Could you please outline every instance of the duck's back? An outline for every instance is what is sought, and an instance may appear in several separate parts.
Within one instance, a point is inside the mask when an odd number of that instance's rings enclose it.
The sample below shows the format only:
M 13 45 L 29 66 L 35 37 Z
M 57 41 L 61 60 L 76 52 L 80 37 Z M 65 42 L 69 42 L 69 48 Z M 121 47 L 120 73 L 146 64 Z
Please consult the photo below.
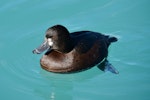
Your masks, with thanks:
M 83 54 L 81 53 L 85 53 L 91 49 L 94 45 L 95 44 L 97 44 L 97 48 L 98 47 L 103 44 L 105 44 L 106 40 L 105 41 L 105 36 L 99 33 L 88 31 L 81 31 L 77 32 L 74 32 L 70 34 L 71 37 L 73 41 L 74 47 L 76 51 L 77 52 Z

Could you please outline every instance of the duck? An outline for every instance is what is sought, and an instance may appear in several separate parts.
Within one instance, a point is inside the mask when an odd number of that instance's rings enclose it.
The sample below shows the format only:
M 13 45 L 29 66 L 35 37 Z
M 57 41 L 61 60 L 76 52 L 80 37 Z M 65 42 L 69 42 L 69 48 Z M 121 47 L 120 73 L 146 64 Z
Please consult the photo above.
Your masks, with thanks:
M 40 60 L 40 64 L 43 69 L 49 71 L 49 72 L 60 73 L 71 73 L 80 72 L 91 68 L 95 66 L 97 66 L 100 70 L 105 71 L 103 72 L 109 71 L 115 74 L 117 74 L 119 73 L 114 67 L 107 59 L 108 55 L 108 49 L 111 43 L 116 42 L 118 39 L 115 37 L 109 35 L 105 35 L 101 33 L 92 31 L 78 31 L 70 33 L 66 27 L 58 24 L 51 27 L 46 30 L 46 33 L 44 37 L 44 41 L 39 47 L 35 48 L 32 52 L 35 54 L 40 54 L 46 50 L 45 54 L 44 54 Z

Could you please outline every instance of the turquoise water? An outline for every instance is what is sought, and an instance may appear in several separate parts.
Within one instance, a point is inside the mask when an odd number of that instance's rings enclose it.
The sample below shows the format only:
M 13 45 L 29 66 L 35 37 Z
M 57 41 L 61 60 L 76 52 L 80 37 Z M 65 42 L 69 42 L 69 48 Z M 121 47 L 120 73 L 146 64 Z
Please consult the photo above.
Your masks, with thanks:
M 149 64 L 150 60 L 150 47 L 149 43 L 150 33 L 150 0 L 98 0 L 92 1 L 82 0 L 12 0 L 1 0 L 0 7 L 0 77 L 0 100 L 121 100 L 150 100 L 150 68 Z M 39 62 L 42 55 L 33 55 L 31 51 L 43 41 L 43 37 L 47 28 L 56 24 L 61 24 L 66 26 L 70 32 L 82 30 L 89 30 L 96 31 L 107 34 L 113 35 L 119 38 L 119 41 L 111 45 L 109 49 L 109 61 L 120 71 L 119 75 L 115 75 L 109 72 L 103 73 L 96 67 L 86 71 L 74 74 L 57 74 L 48 72 L 41 69 Z

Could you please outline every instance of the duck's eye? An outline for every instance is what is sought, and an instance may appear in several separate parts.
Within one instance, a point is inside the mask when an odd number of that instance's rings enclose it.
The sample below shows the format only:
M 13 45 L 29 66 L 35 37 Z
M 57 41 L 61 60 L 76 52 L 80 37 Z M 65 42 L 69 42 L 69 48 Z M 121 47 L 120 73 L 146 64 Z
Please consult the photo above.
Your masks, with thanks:
M 46 38 L 49 39 L 47 38 L 51 38 L 54 37 L 48 34 L 46 34 Z

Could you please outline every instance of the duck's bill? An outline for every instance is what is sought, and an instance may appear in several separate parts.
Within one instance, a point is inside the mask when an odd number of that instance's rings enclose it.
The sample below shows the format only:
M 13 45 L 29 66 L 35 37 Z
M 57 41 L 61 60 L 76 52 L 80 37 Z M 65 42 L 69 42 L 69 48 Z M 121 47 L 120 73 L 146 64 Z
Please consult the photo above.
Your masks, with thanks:
M 48 41 L 44 41 L 44 43 L 43 43 L 37 48 L 32 51 L 34 54 L 39 54 L 46 50 L 50 48 L 47 42 Z

